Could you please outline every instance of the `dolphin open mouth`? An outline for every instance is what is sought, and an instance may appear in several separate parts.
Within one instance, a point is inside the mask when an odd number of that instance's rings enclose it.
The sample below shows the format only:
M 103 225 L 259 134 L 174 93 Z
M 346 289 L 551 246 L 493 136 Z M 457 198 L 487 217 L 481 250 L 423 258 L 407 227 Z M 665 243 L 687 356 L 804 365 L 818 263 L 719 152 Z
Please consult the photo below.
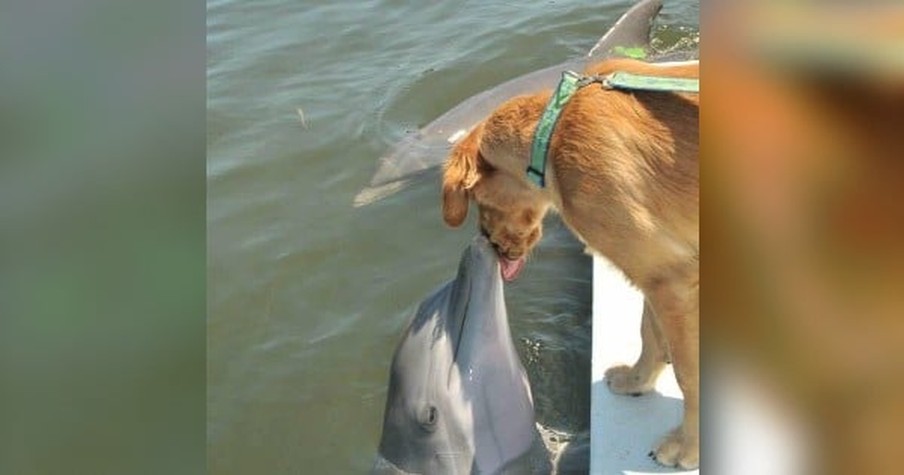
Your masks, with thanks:
M 510 282 L 516 279 L 522 270 L 525 264 L 525 258 L 521 257 L 517 259 L 510 259 L 503 256 L 499 256 L 500 269 L 503 278 L 506 282 Z
M 509 282 L 514 281 L 518 276 L 522 270 L 525 264 L 525 257 L 523 256 L 515 259 L 509 258 L 502 253 L 497 245 L 490 240 L 490 233 L 481 225 L 479 229 L 480 234 L 493 248 L 498 259 L 500 267 L 501 275 L 504 281 Z

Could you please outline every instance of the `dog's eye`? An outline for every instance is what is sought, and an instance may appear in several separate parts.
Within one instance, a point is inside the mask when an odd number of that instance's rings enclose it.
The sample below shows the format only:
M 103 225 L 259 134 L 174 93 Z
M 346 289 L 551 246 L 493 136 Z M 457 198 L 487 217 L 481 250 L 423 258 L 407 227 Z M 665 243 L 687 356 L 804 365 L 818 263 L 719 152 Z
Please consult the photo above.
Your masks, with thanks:
M 498 208 L 488 203 L 481 203 L 480 207 L 481 207 L 482 212 L 487 213 L 494 213 L 498 214 L 502 211 Z

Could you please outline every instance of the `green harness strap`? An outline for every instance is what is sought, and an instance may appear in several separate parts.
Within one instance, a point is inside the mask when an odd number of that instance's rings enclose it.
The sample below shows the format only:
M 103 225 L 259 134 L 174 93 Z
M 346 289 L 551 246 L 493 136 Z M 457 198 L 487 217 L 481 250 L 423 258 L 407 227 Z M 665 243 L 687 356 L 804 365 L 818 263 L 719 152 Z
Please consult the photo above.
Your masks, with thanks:
M 603 86 L 614 89 L 627 90 L 637 90 L 665 92 L 699 93 L 699 79 L 693 78 L 678 78 L 638 75 L 626 72 L 615 72 L 602 79 Z
M 699 79 L 675 78 L 639 75 L 620 71 L 604 76 L 581 76 L 571 71 L 565 71 L 556 89 L 552 95 L 537 125 L 532 143 L 530 161 L 526 171 L 528 178 L 541 188 L 545 187 L 545 171 L 548 151 L 552 133 L 565 105 L 577 90 L 592 83 L 600 83 L 604 88 L 630 91 L 634 90 L 664 92 L 699 93 Z

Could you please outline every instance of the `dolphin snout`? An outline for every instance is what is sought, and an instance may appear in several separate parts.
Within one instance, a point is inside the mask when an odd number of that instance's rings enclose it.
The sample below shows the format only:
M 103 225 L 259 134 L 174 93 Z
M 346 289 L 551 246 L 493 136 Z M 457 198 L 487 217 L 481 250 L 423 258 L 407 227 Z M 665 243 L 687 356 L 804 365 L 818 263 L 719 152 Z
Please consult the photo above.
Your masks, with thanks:
M 477 235 L 474 238 L 471 245 L 471 249 L 483 253 L 494 256 L 498 255 L 497 249 L 495 244 L 491 242 L 488 235 L 487 236 L 481 228 L 481 232 Z

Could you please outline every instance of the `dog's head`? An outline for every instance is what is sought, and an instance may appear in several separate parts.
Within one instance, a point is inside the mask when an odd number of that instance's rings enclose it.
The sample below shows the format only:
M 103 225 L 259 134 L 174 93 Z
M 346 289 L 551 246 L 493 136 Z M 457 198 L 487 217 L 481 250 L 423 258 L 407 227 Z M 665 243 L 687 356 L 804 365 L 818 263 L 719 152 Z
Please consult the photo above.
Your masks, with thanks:
M 539 241 L 542 235 L 542 219 L 550 206 L 538 190 L 525 179 L 522 161 L 511 156 L 520 152 L 505 145 L 512 143 L 499 136 L 500 130 L 489 120 L 476 127 L 463 139 L 455 145 L 445 165 L 442 188 L 443 203 L 442 207 L 444 220 L 450 226 L 459 227 L 466 218 L 471 198 L 477 204 L 480 230 L 494 246 L 499 256 L 503 277 L 507 280 L 513 280 L 520 271 L 529 252 Z M 493 154 L 493 161 L 487 159 L 486 153 Z

